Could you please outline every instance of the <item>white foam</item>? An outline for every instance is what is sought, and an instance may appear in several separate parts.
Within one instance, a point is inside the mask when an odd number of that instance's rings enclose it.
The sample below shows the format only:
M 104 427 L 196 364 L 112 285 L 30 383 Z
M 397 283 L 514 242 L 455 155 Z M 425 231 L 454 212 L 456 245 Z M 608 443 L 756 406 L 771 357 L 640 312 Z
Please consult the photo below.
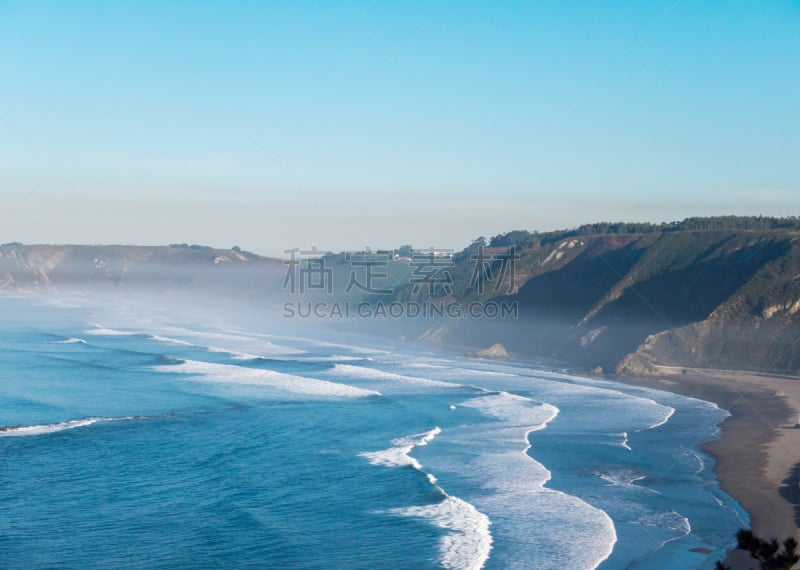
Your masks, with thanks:
M 519 368 L 517 378 L 509 377 L 497 378 L 497 382 L 488 377 L 480 385 L 498 389 L 531 392 L 536 399 L 549 402 L 578 405 L 583 413 L 573 418 L 570 428 L 576 431 L 614 433 L 631 432 L 654 428 L 667 422 L 674 412 L 672 407 L 658 402 L 641 394 L 632 394 L 612 388 L 619 386 L 607 381 L 599 382 L 592 380 L 561 375 L 554 379 L 555 374 L 541 374 L 537 371 Z
M 193 343 L 186 341 L 169 337 L 162 336 L 157 334 L 149 336 L 152 339 L 161 342 L 198 348 L 206 350 L 207 352 L 227 354 L 236 360 L 252 360 L 261 358 L 260 356 L 253 354 L 231 350 L 224 348 L 209 346 L 207 347 L 199 346 Z
M 364 361 L 373 361 L 372 358 L 360 356 L 334 355 L 330 355 L 328 356 L 319 356 L 297 357 L 295 360 L 306 362 L 341 362 Z
M 593 473 L 598 477 L 613 486 L 628 486 L 632 485 L 638 481 L 646 479 L 647 476 L 636 470 L 628 468 L 620 468 L 616 469 L 610 469 L 606 471 L 597 471 Z M 650 490 L 643 487 L 641 488 L 650 491 Z
M 211 340 L 227 342 L 230 346 L 206 346 L 193 342 L 160 334 L 152 334 L 137 332 L 122 331 L 103 327 L 98 324 L 92 324 L 95 328 L 85 332 L 89 334 L 104 336 L 131 336 L 139 334 L 144 334 L 149 338 L 158 342 L 198 348 L 211 352 L 229 354 L 234 360 L 250 360 L 262 358 L 261 354 L 272 356 L 283 355 L 298 355 L 307 354 L 302 350 L 276 345 L 265 339 L 258 339 L 245 335 L 202 331 L 197 331 L 176 327 L 159 327 L 160 330 L 195 339 Z M 241 349 L 248 349 L 255 352 L 247 352 Z
M 397 382 L 435 387 L 442 387 L 453 388 L 460 387 L 462 385 L 417 377 L 402 375 L 367 367 L 343 364 L 335 364 L 333 369 L 328 372 L 332 374 L 360 378 Z
M 205 350 L 208 352 L 216 353 L 227 354 L 234 360 L 252 360 L 262 358 L 258 355 L 211 346 L 205 347 L 183 340 L 155 334 L 150 336 L 151 339 L 160 342 L 197 348 Z M 228 337 L 232 335 L 224 335 Z
M 705 462 L 700 454 L 696 450 L 688 449 L 683 455 L 689 459 L 695 466 L 695 473 L 700 474 L 704 470 L 705 466 Z
M 260 356 L 252 354 L 228 350 L 223 348 L 213 347 L 205 347 L 205 350 L 212 353 L 217 353 L 228 354 L 232 359 L 237 360 L 252 360 L 262 358 Z
M 100 422 L 104 422 L 119 421 L 133 419 L 133 417 L 112 418 L 96 417 L 74 420 L 50 424 L 10 427 L 0 430 L 0 437 L 8 437 L 31 436 L 41 435 L 88 426 Z
M 173 326 L 159 326 L 158 330 L 163 333 L 199 340 L 190 344 L 199 348 L 208 349 L 206 341 L 213 342 L 216 349 L 234 354 L 246 354 L 250 353 L 257 354 L 252 358 L 259 358 L 263 355 L 275 356 L 286 355 L 296 355 L 307 354 L 304 350 L 277 345 L 266 339 L 264 335 L 254 333 L 222 332 L 199 330 Z
M 414 448 L 420 446 L 425 446 L 437 436 L 442 431 L 438 426 L 427 432 L 403 437 L 392 440 L 393 447 L 384 450 L 373 452 L 365 452 L 358 454 L 368 459 L 371 464 L 390 467 L 407 466 L 411 466 L 418 470 L 422 470 L 422 465 L 414 458 L 409 455 Z
M 644 428 L 646 430 L 654 429 L 661 426 L 666 424 L 675 412 L 675 409 L 671 407 L 666 407 L 665 413 L 663 419 L 651 425 Z M 642 429 L 638 431 L 643 431 Z
M 594 569 L 610 556 L 617 539 L 614 523 L 606 512 L 574 496 L 545 487 L 552 474 L 529 454 L 529 436 L 531 432 L 544 429 L 559 413 L 558 407 L 506 392 L 499 392 L 465 401 L 460 407 L 471 407 L 500 421 L 476 426 L 461 426 L 448 430 L 442 436 L 442 447 L 454 450 L 451 458 L 440 454 L 426 460 L 433 472 L 451 473 L 468 480 L 483 492 L 467 499 L 480 511 L 492 519 L 495 538 L 515 547 L 493 553 L 497 567 L 531 567 L 531 560 L 536 560 L 535 567 Z M 490 450 L 476 455 L 469 452 L 475 448 Z
M 490 520 L 486 515 L 480 512 L 471 504 L 456 497 L 450 496 L 441 488 L 437 487 L 445 498 L 437 504 L 392 509 L 388 512 L 394 515 L 420 517 L 449 532 L 440 539 L 440 565 L 444 568 L 462 570 L 478 570 L 482 568 L 489 556 L 492 543 L 492 536 L 489 530 Z M 422 472 L 422 465 L 409 454 L 416 447 L 425 446 L 442 432 L 438 426 L 429 431 L 402 437 L 392 440 L 393 447 L 381 451 L 359 453 L 373 464 L 389 467 L 410 466 Z M 426 472 L 426 477 L 430 484 L 437 485 L 437 478 L 432 474 Z
M 150 339 L 160 342 L 179 345 L 186 346 L 191 346 L 189 347 L 196 346 L 190 342 L 174 338 L 161 336 L 162 335 L 151 335 Z
M 467 376 L 490 377 L 516 377 L 520 375 L 492 370 L 471 369 L 456 367 L 447 367 L 450 372 L 460 376 L 467 375 Z
M 55 344 L 86 344 L 88 343 L 84 340 L 79 338 L 71 338 L 63 340 L 57 341 L 52 342 Z
M 494 394 L 477 398 L 466 401 L 461 405 L 479 409 L 482 413 L 516 425 L 528 426 L 528 433 L 542 429 L 559 414 L 559 409 L 551 404 L 537 402 L 529 398 L 502 391 Z M 525 448 L 526 453 L 529 446 Z
M 441 502 L 431 505 L 392 509 L 391 514 L 424 518 L 438 527 L 450 531 L 440 539 L 440 563 L 443 568 L 458 570 L 480 570 L 488 560 L 492 545 L 492 536 L 489 528 L 491 523 L 488 517 L 476 509 L 473 505 L 454 496 L 446 496 Z
M 663 511 L 659 512 L 652 512 L 639 517 L 634 523 L 637 524 L 658 529 L 662 529 L 667 532 L 676 533 L 672 536 L 663 541 L 652 550 L 654 552 L 662 548 L 668 543 L 679 539 L 690 534 L 692 529 L 689 520 L 681 514 L 675 511 Z
M 247 353 L 235 352 L 229 351 L 230 356 L 234 360 L 253 360 L 260 359 L 263 357 Z
M 319 347 L 339 348 L 343 348 L 359 354 L 371 354 L 375 355 L 390 354 L 388 351 L 363 347 L 330 342 L 313 339 L 298 337 L 277 336 L 273 335 L 273 338 L 281 338 L 291 340 L 300 340 Z
M 87 334 L 98 336 L 133 336 L 138 333 L 133 332 L 121 331 L 119 330 L 101 327 L 100 325 L 94 325 L 96 328 L 91 329 L 84 331 Z
M 537 402 L 529 398 L 504 392 L 494 394 L 465 401 L 462 406 L 475 408 L 485 415 L 494 417 L 502 421 L 501 426 L 487 433 L 490 438 L 496 438 L 498 445 L 502 442 L 508 447 L 516 447 L 518 441 L 525 442 L 521 452 L 505 459 L 506 468 L 502 476 L 493 478 L 492 485 L 495 489 L 503 491 L 524 492 L 537 488 L 542 489 L 551 477 L 551 472 L 527 453 L 531 447 L 529 440 L 530 433 L 544 429 L 550 421 L 556 418 L 560 410 L 556 407 L 549 404 Z M 500 455 L 504 455 L 501 447 L 496 447 Z
M 270 370 L 250 368 L 235 365 L 210 363 L 192 360 L 186 360 L 180 364 L 174 365 L 165 365 L 153 367 L 156 371 L 179 373 L 193 375 L 195 379 L 220 383 L 267 386 L 289 392 L 310 395 L 344 397 L 359 397 L 381 395 L 376 391 L 363 389 L 343 384 L 282 373 Z
M 306 354 L 306 351 L 294 348 L 276 345 L 269 341 L 263 338 L 256 338 L 239 334 L 221 333 L 206 331 L 192 331 L 187 329 L 183 334 L 195 338 L 205 339 L 215 341 L 217 345 L 222 341 L 229 341 L 236 344 L 226 346 L 222 344 L 222 348 L 227 351 L 236 352 L 244 348 L 261 354 L 278 355 L 295 355 Z
M 254 340 L 253 336 L 240 334 L 222 333 L 210 331 L 200 331 L 188 329 L 174 328 L 169 330 L 175 330 L 194 337 L 213 339 L 229 340 L 250 342 Z M 262 340 L 258 342 L 263 342 L 267 344 L 272 344 L 269 340 Z

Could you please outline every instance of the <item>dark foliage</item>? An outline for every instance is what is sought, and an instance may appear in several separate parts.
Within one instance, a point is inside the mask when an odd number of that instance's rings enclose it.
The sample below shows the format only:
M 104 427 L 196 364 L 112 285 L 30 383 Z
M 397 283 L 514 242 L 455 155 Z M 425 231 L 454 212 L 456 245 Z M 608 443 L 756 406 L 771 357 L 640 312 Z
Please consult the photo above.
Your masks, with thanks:
M 541 233 L 516 230 L 493 237 L 490 243 L 491 247 L 512 246 L 523 248 L 547 244 L 569 237 L 612 234 L 640 234 L 691 231 L 738 230 L 800 230 L 800 217 L 792 216 L 779 218 L 762 216 L 714 216 L 710 217 L 694 217 L 678 221 L 658 223 L 638 222 L 602 222 L 582 225 L 576 228 Z
M 800 556 L 797 552 L 798 544 L 794 538 L 787 538 L 781 545 L 775 537 L 769 540 L 762 539 L 754 535 L 752 531 L 740 528 L 736 535 L 738 549 L 747 551 L 755 559 L 759 562 L 762 570 L 789 570 L 800 560 Z M 715 570 L 730 570 L 730 568 L 719 560 L 715 566 Z

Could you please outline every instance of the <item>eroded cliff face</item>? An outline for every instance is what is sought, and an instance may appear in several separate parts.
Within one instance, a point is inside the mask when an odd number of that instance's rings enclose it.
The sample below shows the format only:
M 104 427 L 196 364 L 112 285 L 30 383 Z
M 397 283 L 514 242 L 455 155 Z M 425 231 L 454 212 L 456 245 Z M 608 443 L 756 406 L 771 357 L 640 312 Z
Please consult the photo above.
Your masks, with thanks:
M 442 322 L 438 326 L 447 332 L 433 335 L 470 346 L 486 346 L 500 341 L 510 352 L 631 374 L 659 373 L 665 367 L 732 368 L 794 374 L 800 373 L 800 291 L 800 243 L 793 232 L 765 231 L 701 231 L 656 234 L 571 238 L 520 253 L 517 290 L 501 299 L 519 304 L 519 320 L 499 322 L 485 321 Z
M 626 374 L 657 373 L 660 365 L 705 368 L 740 369 L 795 375 L 800 375 L 800 241 L 793 237 L 787 240 L 785 253 L 773 259 L 766 260 L 760 268 L 750 276 L 742 286 L 711 312 L 708 318 L 679 327 L 671 328 L 649 338 L 619 364 L 619 372 Z
M 27 247 L 18 245 L 0 247 L 0 287 L 7 289 L 14 289 L 27 286 L 38 287 L 42 286 L 46 287 L 51 285 L 50 273 L 69 255 L 69 249 L 50 246 L 37 246 Z

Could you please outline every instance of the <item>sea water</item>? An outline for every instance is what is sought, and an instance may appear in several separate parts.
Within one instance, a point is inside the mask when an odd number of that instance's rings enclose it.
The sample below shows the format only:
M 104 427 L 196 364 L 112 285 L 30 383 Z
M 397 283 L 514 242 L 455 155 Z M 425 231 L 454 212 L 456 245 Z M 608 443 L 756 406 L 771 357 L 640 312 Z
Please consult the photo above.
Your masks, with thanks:
M 281 332 L 281 322 L 242 328 L 219 319 L 212 324 L 86 307 L 85 301 L 72 304 L 3 298 L 0 306 L 0 508 L 0 566 L 7 568 L 183 568 L 187 567 L 284 568 L 571 568 L 708 568 L 722 556 L 748 515 L 720 489 L 700 444 L 715 437 L 726 414 L 711 403 L 609 381 L 588 379 L 520 363 L 482 361 L 379 339 Z

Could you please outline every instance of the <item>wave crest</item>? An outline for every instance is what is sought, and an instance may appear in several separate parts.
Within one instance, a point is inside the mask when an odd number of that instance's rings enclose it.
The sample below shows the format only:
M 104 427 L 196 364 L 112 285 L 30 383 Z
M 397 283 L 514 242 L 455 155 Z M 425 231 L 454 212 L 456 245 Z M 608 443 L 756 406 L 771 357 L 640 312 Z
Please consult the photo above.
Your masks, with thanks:
M 101 422 L 110 422 L 131 420 L 138 419 L 144 419 L 150 416 L 129 416 L 127 417 L 93 417 L 48 424 L 31 425 L 27 426 L 19 425 L 0 428 L 0 437 L 14 437 L 43 435 L 92 425 Z
M 200 380 L 214 382 L 230 384 L 253 385 L 267 386 L 288 392 L 309 395 L 343 397 L 359 397 L 380 395 L 380 392 L 355 387 L 349 385 L 287 374 L 265 369 L 259 369 L 227 364 L 221 364 L 190 360 L 186 360 L 177 365 L 163 365 L 152 367 L 158 371 L 191 375 Z
M 443 568 L 457 570 L 478 570 L 483 567 L 491 551 L 493 539 L 489 528 L 491 522 L 488 516 L 481 512 L 471 504 L 457 497 L 448 495 L 442 488 L 436 486 L 443 496 L 443 500 L 435 504 L 392 509 L 387 512 L 394 515 L 418 517 L 428 520 L 436 526 L 449 532 L 440 538 L 440 563 Z M 424 473 L 422 465 L 409 454 L 414 448 L 428 445 L 442 430 L 437 426 L 429 431 L 397 438 L 391 441 L 394 447 L 376 452 L 364 452 L 359 455 L 368 459 L 372 464 L 390 467 L 410 466 Z M 431 485 L 436 485 L 438 479 L 433 475 L 426 472 L 426 476 Z

